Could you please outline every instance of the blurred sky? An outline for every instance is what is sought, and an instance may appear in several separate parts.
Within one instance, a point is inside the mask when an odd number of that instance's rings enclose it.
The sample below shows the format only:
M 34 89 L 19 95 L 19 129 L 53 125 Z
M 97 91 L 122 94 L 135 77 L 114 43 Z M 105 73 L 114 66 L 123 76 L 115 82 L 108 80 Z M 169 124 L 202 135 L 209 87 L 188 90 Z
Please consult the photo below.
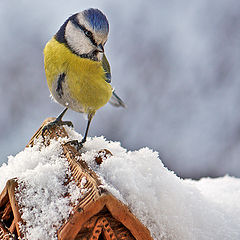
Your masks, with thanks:
M 91 126 L 89 136 L 97 136 L 104 135 L 107 139 L 120 141 L 124 147 L 131 150 L 146 146 L 158 151 L 165 165 L 182 177 L 220 176 L 228 174 L 240 177 L 240 113 L 239 109 L 240 93 L 240 0 L 225 0 L 167 1 L 161 0 L 139 1 L 117 1 L 106 0 L 98 1 L 65 0 L 40 1 L 20 0 L 0 1 L 0 27 L 1 31 L 0 46 L 0 99 L 1 103 L 0 126 L 0 162 L 6 162 L 8 154 L 14 155 L 24 147 L 45 118 L 58 115 L 64 109 L 50 99 L 44 72 L 43 59 L 43 49 L 46 43 L 70 15 L 90 7 L 99 8 L 106 14 L 110 23 L 110 35 L 105 49 L 112 68 L 112 83 L 117 92 L 127 104 L 128 109 L 117 109 L 108 104 L 97 112 Z M 87 124 L 81 114 L 69 110 L 63 119 L 73 121 L 76 131 L 83 133 Z

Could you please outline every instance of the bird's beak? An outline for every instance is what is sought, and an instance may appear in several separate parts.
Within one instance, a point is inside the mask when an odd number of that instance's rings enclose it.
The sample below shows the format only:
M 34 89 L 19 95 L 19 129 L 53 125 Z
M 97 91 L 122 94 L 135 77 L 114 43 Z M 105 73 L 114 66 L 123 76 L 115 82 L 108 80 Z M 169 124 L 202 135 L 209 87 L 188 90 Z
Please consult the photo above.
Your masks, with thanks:
M 99 44 L 97 47 L 97 50 L 102 53 L 104 53 L 104 49 L 102 45 L 103 44 Z

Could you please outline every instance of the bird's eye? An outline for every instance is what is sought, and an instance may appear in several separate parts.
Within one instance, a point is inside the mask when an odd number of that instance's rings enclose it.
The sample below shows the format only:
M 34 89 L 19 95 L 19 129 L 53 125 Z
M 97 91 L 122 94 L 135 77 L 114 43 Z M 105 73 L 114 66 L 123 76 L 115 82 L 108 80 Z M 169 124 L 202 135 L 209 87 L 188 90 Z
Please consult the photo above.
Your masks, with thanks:
M 87 30 L 84 32 L 87 37 L 91 37 L 92 35 L 93 34 L 89 31 Z

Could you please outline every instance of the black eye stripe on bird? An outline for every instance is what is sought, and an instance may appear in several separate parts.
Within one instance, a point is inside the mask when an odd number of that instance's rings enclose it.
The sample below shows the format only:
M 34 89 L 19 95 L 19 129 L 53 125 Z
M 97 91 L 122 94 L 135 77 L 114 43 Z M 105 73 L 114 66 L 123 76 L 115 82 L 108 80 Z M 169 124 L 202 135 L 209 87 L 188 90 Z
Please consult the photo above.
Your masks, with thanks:
M 69 19 L 69 20 L 73 23 L 75 27 L 81 29 L 84 33 L 90 40 L 94 46 L 97 46 L 97 44 L 93 37 L 92 32 L 88 30 L 82 25 L 78 22 L 77 18 L 76 16 L 78 15 L 73 15 L 75 16 Z

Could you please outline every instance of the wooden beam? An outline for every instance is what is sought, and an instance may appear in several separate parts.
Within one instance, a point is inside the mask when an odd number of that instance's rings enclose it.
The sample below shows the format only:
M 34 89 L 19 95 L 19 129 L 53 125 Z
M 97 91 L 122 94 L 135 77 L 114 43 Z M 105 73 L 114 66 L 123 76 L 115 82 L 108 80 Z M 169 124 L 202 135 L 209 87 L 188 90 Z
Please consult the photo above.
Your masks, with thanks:
M 23 223 L 23 222 L 20 215 L 19 208 L 19 207 L 16 200 L 15 196 L 15 192 L 17 188 L 17 183 L 16 179 L 11 179 L 10 181 L 9 179 L 6 185 L 7 185 L 9 197 L 9 201 L 10 201 L 14 217 L 14 221 L 16 228 L 17 233 L 20 238 L 24 237 L 20 229 L 20 224 Z

